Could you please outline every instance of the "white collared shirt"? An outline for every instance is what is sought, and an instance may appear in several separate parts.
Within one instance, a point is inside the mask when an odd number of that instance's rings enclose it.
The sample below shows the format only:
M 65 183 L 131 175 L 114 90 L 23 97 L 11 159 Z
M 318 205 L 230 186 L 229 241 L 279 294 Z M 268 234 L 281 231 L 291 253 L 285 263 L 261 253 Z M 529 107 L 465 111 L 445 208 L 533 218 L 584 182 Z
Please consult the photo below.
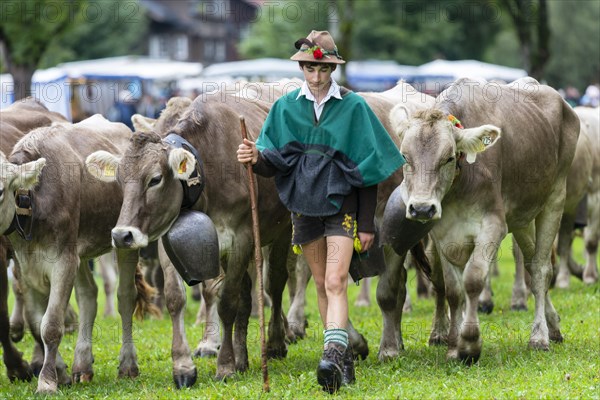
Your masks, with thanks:
M 319 104 L 316 99 L 310 90 L 306 81 L 304 81 L 297 98 L 303 95 L 309 100 L 313 102 L 316 120 L 319 121 L 321 115 L 324 108 L 326 102 L 332 97 L 334 97 L 341 100 L 342 98 L 340 91 L 340 87 L 334 79 L 331 79 L 331 85 L 326 96 L 322 100 Z

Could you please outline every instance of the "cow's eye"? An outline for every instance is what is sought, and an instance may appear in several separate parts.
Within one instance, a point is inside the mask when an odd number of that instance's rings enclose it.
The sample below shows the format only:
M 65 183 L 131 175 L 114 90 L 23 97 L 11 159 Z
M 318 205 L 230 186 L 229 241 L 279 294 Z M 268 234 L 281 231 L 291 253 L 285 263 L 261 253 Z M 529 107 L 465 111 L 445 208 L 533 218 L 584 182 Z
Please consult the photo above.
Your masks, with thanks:
M 162 175 L 158 175 L 154 177 L 149 181 L 148 186 L 149 187 L 155 186 L 159 184 L 160 183 L 162 179 Z
M 455 157 L 453 156 L 451 157 L 449 157 L 446 163 L 448 164 L 453 162 L 455 161 Z

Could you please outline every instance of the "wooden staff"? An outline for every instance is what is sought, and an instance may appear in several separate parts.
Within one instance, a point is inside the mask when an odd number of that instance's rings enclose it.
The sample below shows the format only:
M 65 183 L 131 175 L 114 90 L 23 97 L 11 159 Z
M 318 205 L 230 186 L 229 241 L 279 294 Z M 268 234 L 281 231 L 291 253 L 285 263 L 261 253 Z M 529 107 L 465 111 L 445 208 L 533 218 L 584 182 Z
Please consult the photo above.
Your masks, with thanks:
M 270 392 L 268 373 L 265 334 L 264 314 L 263 281 L 262 267 L 263 263 L 260 241 L 259 216 L 258 215 L 257 200 L 255 190 L 255 180 L 251 164 L 249 161 L 246 165 L 249 184 L 251 208 L 252 220 L 253 225 L 252 227 L 254 243 L 255 263 L 256 267 L 258 290 L 259 323 L 260 331 L 261 353 L 261 365 L 263 377 L 263 392 Z M 243 140 L 248 138 L 244 115 L 240 116 L 241 131 Z

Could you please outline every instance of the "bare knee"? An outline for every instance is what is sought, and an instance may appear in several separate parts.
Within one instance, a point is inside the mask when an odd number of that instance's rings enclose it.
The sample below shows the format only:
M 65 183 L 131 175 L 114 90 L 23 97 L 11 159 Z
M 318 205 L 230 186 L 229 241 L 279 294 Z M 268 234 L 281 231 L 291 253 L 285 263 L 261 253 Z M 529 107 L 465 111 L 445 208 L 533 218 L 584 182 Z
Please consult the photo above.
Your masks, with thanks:
M 336 296 L 346 292 L 347 288 L 347 276 L 342 276 L 335 274 L 331 274 L 326 277 L 325 284 L 325 290 L 328 295 L 332 295 Z

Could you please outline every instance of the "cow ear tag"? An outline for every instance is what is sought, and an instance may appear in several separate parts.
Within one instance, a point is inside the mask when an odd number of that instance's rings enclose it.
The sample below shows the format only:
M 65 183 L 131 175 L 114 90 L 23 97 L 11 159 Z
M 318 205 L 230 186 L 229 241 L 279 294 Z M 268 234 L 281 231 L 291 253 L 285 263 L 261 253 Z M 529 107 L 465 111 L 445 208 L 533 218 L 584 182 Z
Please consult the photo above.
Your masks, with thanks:
M 188 159 L 184 158 L 179 165 L 178 169 L 178 173 L 181 174 L 185 173 L 187 170 L 187 160 Z
M 115 170 L 114 166 L 110 165 L 105 165 L 103 169 L 103 175 L 106 177 L 114 177 L 115 175 Z
M 482 141 L 485 146 L 489 146 L 492 142 L 492 141 L 491 137 L 487 136 L 486 136 L 484 137 L 483 137 Z

